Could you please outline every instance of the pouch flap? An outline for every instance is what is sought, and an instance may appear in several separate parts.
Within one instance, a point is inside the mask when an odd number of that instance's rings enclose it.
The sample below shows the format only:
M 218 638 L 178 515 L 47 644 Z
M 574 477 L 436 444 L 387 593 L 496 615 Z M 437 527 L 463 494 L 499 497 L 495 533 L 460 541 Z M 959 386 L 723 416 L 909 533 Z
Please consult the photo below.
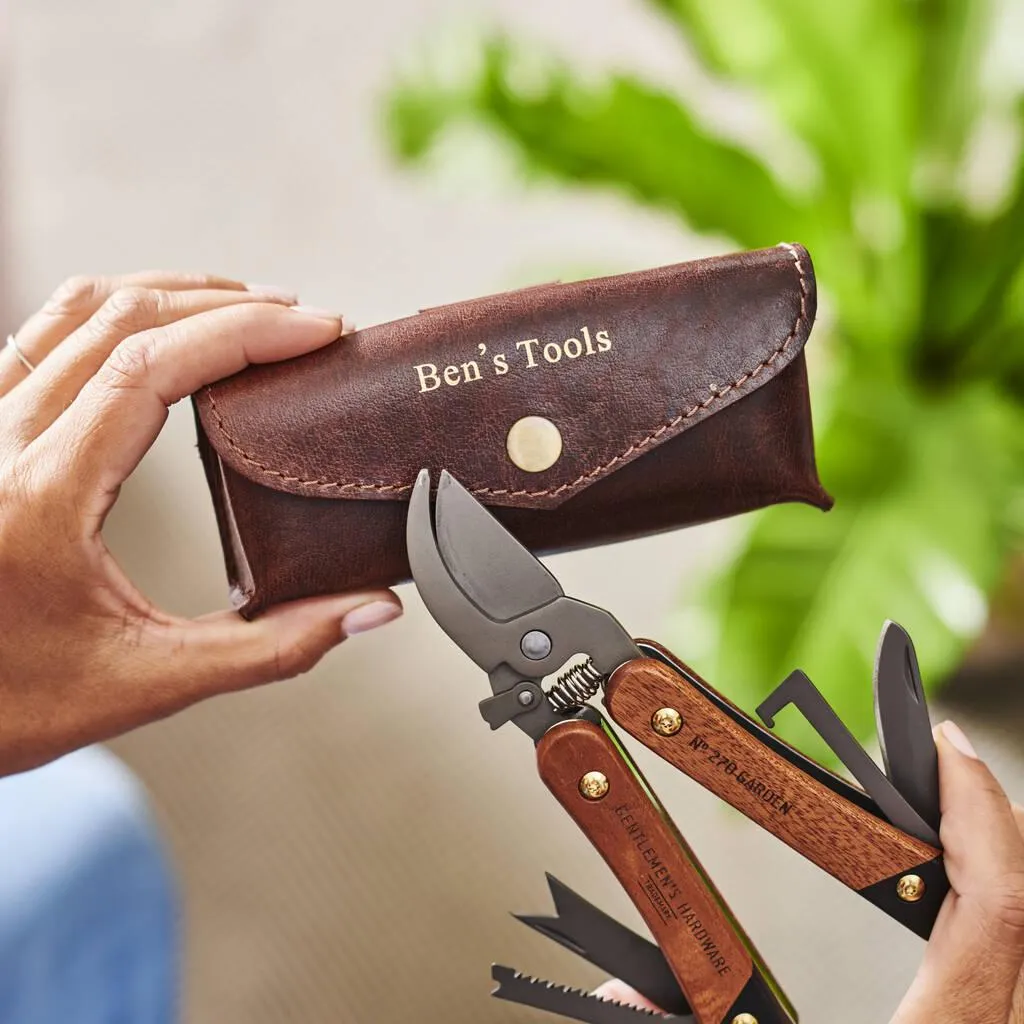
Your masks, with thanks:
M 195 395 L 201 425 L 220 458 L 237 473 L 268 487 L 296 494 L 337 499 L 392 500 L 406 497 L 420 468 L 447 469 L 489 505 L 553 508 L 593 483 L 722 410 L 771 379 L 803 350 L 815 315 L 816 295 L 811 258 L 801 246 L 782 246 L 582 282 L 549 285 L 446 306 L 353 333 L 325 349 L 285 363 L 254 366 Z

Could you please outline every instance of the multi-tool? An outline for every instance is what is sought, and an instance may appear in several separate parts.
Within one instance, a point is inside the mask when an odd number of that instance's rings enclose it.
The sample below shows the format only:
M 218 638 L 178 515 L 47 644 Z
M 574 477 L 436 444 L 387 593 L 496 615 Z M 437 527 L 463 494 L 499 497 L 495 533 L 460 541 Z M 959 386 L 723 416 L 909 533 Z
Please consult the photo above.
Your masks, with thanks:
M 937 757 L 913 644 L 904 629 L 887 622 L 879 646 L 874 683 L 876 714 L 885 770 L 878 767 L 803 672 L 793 672 L 756 710 L 767 728 L 790 703 L 804 715 L 860 785 L 851 784 L 803 755 L 747 716 L 660 645 L 632 638 L 608 611 L 566 596 L 554 576 L 448 473 L 441 473 L 432 517 L 430 474 L 424 469 L 415 484 L 407 519 L 407 545 L 412 574 L 426 607 L 443 629 L 489 677 L 492 693 L 479 707 L 492 730 L 512 721 L 534 741 L 540 777 L 612 869 L 657 942 L 642 939 L 550 878 L 558 917 L 520 919 L 641 992 L 669 1018 L 704 1024 L 783 1024 L 797 1016 L 745 933 L 602 713 L 590 701 L 599 694 L 612 720 L 647 747 L 920 936 L 927 938 L 949 887 L 940 848 Z M 650 1020 L 653 1013 L 528 978 L 504 966 L 494 966 L 495 996 L 594 1024 Z

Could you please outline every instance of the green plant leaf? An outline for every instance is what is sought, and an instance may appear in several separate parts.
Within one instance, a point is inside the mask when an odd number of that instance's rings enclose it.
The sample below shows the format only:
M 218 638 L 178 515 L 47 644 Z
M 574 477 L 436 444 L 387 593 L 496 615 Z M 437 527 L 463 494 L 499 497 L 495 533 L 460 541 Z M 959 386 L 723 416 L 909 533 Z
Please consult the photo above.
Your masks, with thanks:
M 676 21 L 711 71 L 752 86 L 769 98 L 784 121 L 802 138 L 812 144 L 825 165 L 830 189 L 839 189 L 852 202 L 860 190 L 898 198 L 906 194 L 916 137 L 915 73 L 918 40 L 914 20 L 906 15 L 905 5 L 887 0 L 850 0 L 838 5 L 808 0 L 648 0 Z
M 690 660 L 685 638 L 710 627 L 711 646 L 706 667 L 709 680 L 749 712 L 793 669 L 803 667 L 862 741 L 874 733 L 871 680 L 876 641 L 885 618 L 899 620 L 913 635 L 928 686 L 942 682 L 986 620 L 986 594 L 998 583 L 1012 536 L 1004 515 L 1011 489 L 1020 480 L 1007 439 L 1016 413 L 985 388 L 940 402 L 893 393 L 878 395 L 884 384 L 864 379 L 849 387 L 819 445 L 823 478 L 837 496 L 836 510 L 827 514 L 781 505 L 758 517 L 737 559 L 683 610 L 678 625 L 680 656 Z M 796 714 L 780 718 L 780 732 L 810 754 L 829 763 L 833 760 L 818 737 Z
M 1010 393 L 1024 399 L 1019 386 L 1024 379 L 1024 261 L 1001 289 L 1002 294 L 992 300 L 993 309 L 988 317 L 978 319 L 977 326 L 966 335 L 972 342 L 963 346 L 956 364 L 957 373 L 962 378 L 988 378 L 1007 387 Z
M 916 368 L 922 377 L 944 381 L 981 376 L 999 380 L 1003 373 L 1019 368 L 1021 358 L 1021 274 L 1024 267 L 1024 160 L 1005 208 L 987 221 L 979 221 L 960 209 L 929 215 L 926 228 L 929 254 L 928 295 L 924 308 L 919 362 Z
M 813 0 L 647 0 L 673 20 L 709 67 L 731 81 L 745 82 L 770 100 L 784 121 L 814 148 L 823 163 L 825 196 L 843 198 L 849 219 L 838 231 L 857 244 L 844 246 L 834 227 L 815 257 L 843 309 L 847 339 L 874 360 L 914 359 L 914 337 L 922 304 L 927 309 L 932 298 L 923 296 L 925 272 L 918 197 L 923 187 L 945 198 L 954 190 L 965 144 L 980 108 L 980 66 L 991 25 L 991 0 L 858 0 L 826 6 Z
M 391 93 L 388 104 L 390 134 L 399 155 L 407 159 L 419 159 L 446 128 L 463 119 L 490 126 L 515 143 L 526 162 L 525 168 L 563 180 L 616 188 L 645 203 L 672 211 L 699 231 L 723 234 L 748 247 L 771 245 L 790 236 L 810 220 L 810 211 L 778 184 L 761 163 L 745 151 L 717 137 L 694 118 L 677 99 L 630 76 L 618 75 L 597 83 L 583 82 L 567 65 L 552 61 L 544 70 L 507 40 L 496 38 L 486 44 L 478 77 L 456 89 L 431 89 L 427 83 L 406 84 Z M 528 60 L 532 69 L 528 84 L 519 68 Z
M 967 141 L 983 105 L 981 93 L 981 66 L 990 36 L 993 10 L 991 0 L 917 0 L 908 5 L 916 19 L 921 39 L 920 64 L 916 78 L 917 119 L 920 125 L 920 144 L 925 160 L 939 164 L 932 173 L 938 172 L 945 180 L 940 187 L 945 188 L 951 175 L 959 164 Z

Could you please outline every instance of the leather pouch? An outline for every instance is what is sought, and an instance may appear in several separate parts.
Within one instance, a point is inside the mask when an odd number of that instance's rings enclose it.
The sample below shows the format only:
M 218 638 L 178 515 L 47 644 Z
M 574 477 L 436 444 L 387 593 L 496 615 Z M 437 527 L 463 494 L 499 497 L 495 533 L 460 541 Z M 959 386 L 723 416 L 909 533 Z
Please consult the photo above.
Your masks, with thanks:
M 409 577 L 403 531 L 408 497 L 419 469 L 449 470 L 534 551 L 555 551 L 617 540 L 731 515 L 784 501 L 802 501 L 827 510 L 832 502 L 817 478 L 803 348 L 813 323 L 817 296 L 811 260 L 803 247 L 787 245 L 577 283 L 546 285 L 436 308 L 354 333 L 318 352 L 288 362 L 255 366 L 195 394 L 200 450 L 213 497 L 235 605 L 248 617 L 283 600 L 397 583 Z

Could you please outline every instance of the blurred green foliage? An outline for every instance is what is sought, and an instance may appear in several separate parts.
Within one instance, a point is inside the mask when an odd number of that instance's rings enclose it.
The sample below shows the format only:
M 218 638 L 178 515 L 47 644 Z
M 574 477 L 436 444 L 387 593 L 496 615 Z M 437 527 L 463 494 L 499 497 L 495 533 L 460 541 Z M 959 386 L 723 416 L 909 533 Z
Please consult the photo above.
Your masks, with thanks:
M 869 683 L 878 631 L 887 616 L 904 623 L 915 638 L 926 679 L 932 687 L 947 677 L 986 622 L 988 607 L 1024 537 L 1024 160 L 1020 156 L 1024 102 L 1009 97 L 999 102 L 983 88 L 982 68 L 993 25 L 991 6 L 983 0 L 727 0 L 636 0 L 664 18 L 709 77 L 751 90 L 807 164 L 807 174 L 784 174 L 767 158 L 715 130 L 696 103 L 627 73 L 610 73 L 595 82 L 567 60 L 537 58 L 538 47 L 496 31 L 476 38 L 471 62 L 401 75 L 388 94 L 388 129 L 396 154 L 407 163 L 423 162 L 451 127 L 470 125 L 487 129 L 513 149 L 527 173 L 617 191 L 678 216 L 689 228 L 753 248 L 793 239 L 809 247 L 832 315 L 825 380 L 815 383 L 820 475 L 838 502 L 828 516 L 790 505 L 758 514 L 729 563 L 697 590 L 688 584 L 674 640 L 680 653 L 748 710 L 794 667 L 804 667 L 862 739 L 874 733 Z M 994 126 L 1017 145 L 1001 194 L 974 201 L 963 183 L 981 132 Z M 823 752 L 802 724 L 784 715 L 783 730 L 809 752 Z

